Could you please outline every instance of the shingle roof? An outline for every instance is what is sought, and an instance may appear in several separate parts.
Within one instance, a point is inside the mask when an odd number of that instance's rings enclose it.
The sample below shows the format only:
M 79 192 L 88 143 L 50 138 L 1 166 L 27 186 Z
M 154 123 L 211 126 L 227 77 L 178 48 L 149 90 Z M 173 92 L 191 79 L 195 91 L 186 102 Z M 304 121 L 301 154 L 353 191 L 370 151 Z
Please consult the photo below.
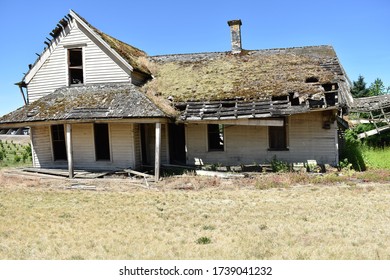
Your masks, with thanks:
M 150 68 L 155 79 L 146 85 L 146 90 L 155 92 L 155 94 L 173 98 L 175 102 L 192 101 L 204 101 L 233 99 L 254 100 L 266 100 L 274 96 L 282 96 L 291 93 L 299 94 L 301 96 L 318 94 L 323 95 L 325 91 L 323 84 L 337 83 L 340 78 L 345 79 L 344 74 L 334 50 L 331 46 L 315 46 L 311 47 L 247 51 L 243 50 L 241 54 L 233 54 L 229 52 L 171 55 L 149 57 L 154 66 Z
M 103 84 L 75 87 L 67 87 L 61 88 L 50 94 L 30 104 L 20 108 L 0 118 L 0 124 L 15 123 L 37 122 L 55 120 L 100 119 L 139 118 L 152 118 L 169 117 L 133 85 L 127 84 Z

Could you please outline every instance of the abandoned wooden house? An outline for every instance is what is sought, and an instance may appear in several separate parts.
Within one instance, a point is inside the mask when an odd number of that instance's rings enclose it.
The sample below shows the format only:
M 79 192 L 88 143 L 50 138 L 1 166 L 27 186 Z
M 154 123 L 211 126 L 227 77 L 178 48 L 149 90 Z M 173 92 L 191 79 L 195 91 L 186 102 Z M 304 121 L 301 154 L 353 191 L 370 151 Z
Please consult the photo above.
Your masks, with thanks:
M 189 165 L 201 165 L 215 163 L 234 165 L 266 162 L 274 158 L 290 162 L 304 162 L 310 158 L 324 164 L 338 165 L 338 151 L 337 118 L 342 116 L 352 101 L 348 79 L 332 46 L 318 46 L 247 51 L 241 47 L 241 20 L 229 21 L 232 50 L 225 52 L 148 56 L 145 52 L 118 40 L 96 29 L 74 11 L 70 11 L 50 34 L 52 38 L 47 40 L 45 49 L 19 83 L 26 105 L 0 118 L 0 127 L 30 127 L 34 168 L 68 168 L 71 177 L 74 168 L 91 169 L 138 169 L 145 165 L 155 166 L 156 177 L 162 163 L 177 163 Z

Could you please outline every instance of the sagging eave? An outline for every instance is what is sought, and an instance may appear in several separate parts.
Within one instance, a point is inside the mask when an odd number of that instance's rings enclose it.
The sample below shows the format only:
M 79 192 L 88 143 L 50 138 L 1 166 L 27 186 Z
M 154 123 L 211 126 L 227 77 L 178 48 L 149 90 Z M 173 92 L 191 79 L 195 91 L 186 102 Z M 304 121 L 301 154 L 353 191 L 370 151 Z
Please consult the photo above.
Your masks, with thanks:
M 44 126 L 60 124 L 74 124 L 97 123 L 138 123 L 142 124 L 151 123 L 157 123 L 166 124 L 172 121 L 168 118 L 110 118 L 108 119 L 73 119 L 51 120 L 28 121 L 22 122 L 18 122 L 0 123 L 0 128 L 8 128 L 29 127 Z
M 29 104 L 28 93 L 24 93 L 23 88 L 26 88 L 26 92 L 27 90 L 27 84 L 23 81 L 19 82 L 14 84 L 19 87 L 23 100 L 24 100 L 24 104 L 27 105 Z

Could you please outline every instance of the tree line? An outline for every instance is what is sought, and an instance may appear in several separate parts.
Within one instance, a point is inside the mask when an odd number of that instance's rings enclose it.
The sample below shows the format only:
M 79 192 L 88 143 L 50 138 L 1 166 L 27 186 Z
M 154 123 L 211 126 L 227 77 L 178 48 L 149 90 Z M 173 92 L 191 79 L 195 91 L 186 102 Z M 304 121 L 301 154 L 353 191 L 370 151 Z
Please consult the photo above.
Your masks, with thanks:
M 375 80 L 368 88 L 367 86 L 363 76 L 361 75 L 360 74 L 357 81 L 353 81 L 353 85 L 351 91 L 353 97 L 356 98 L 375 96 L 387 94 L 390 94 L 390 86 L 386 87 L 383 82 L 380 78 L 375 79 Z

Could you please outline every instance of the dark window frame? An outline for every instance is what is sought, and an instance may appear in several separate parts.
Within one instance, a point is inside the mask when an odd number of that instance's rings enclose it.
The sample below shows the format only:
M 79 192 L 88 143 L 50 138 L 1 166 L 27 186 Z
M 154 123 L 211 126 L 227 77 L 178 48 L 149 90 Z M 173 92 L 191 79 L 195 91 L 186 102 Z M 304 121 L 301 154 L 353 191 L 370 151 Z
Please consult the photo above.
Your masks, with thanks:
M 95 123 L 94 126 L 94 139 L 95 153 L 95 157 L 96 161 L 111 161 L 111 157 L 110 138 L 109 125 L 106 123 Z
M 220 124 L 208 124 L 207 127 L 208 150 L 209 151 L 225 151 L 225 140 L 224 125 Z
M 68 67 L 69 85 L 83 85 L 84 83 L 84 72 L 83 67 L 84 69 L 83 60 L 83 49 L 81 48 L 70 48 L 72 49 L 68 49 Z
M 288 151 L 288 134 L 286 121 L 284 118 L 283 122 L 283 126 L 269 126 L 268 129 L 268 138 L 269 146 L 268 150 L 271 151 Z
M 51 125 L 51 139 L 52 145 L 53 157 L 54 161 L 68 160 L 67 159 L 67 153 L 65 135 L 65 129 L 63 124 L 59 124 L 55 125 Z

